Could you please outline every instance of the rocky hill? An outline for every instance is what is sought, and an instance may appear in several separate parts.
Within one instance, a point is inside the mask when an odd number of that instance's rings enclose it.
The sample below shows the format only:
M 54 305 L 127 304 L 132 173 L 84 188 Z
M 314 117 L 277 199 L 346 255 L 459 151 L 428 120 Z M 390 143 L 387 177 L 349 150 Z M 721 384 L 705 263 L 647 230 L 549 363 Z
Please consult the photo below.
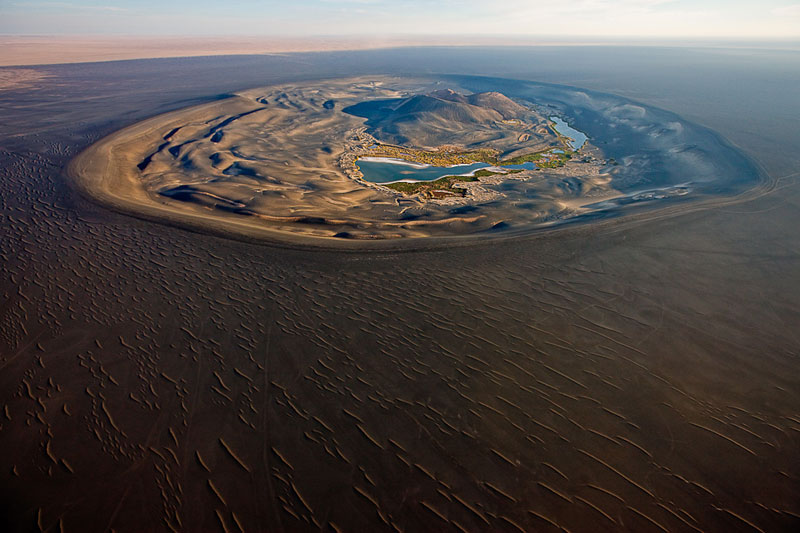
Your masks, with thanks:
M 541 118 L 530 109 L 519 104 L 499 92 L 489 92 L 463 95 L 448 88 L 428 93 L 397 99 L 367 101 L 345 108 L 345 113 L 365 118 L 369 133 L 382 142 L 424 148 L 429 148 L 444 145 L 455 145 L 473 148 L 488 142 L 492 144 L 516 144 L 525 130 L 529 135 L 532 129 L 542 123 Z

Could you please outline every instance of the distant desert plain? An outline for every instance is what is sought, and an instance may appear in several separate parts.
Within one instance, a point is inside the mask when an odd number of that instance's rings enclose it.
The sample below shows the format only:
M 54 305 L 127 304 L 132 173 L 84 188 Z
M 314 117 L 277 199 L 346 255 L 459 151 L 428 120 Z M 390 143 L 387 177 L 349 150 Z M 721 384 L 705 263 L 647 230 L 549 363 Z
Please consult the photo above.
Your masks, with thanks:
M 583 38 L 540 38 L 506 37 L 493 35 L 478 36 L 474 35 L 460 36 L 431 36 L 399 35 L 363 37 L 332 36 L 320 37 L 209 36 L 200 38 L 188 36 L 148 36 L 58 35 L 0 35 L 0 66 L 16 66 L 113 61 L 137 59 L 257 54 L 284 54 L 302 52 L 320 52 L 366 50 L 395 47 L 414 47 L 435 45 L 446 46 L 474 46 L 479 44 L 496 46 L 571 45 L 585 45 L 593 43 Z

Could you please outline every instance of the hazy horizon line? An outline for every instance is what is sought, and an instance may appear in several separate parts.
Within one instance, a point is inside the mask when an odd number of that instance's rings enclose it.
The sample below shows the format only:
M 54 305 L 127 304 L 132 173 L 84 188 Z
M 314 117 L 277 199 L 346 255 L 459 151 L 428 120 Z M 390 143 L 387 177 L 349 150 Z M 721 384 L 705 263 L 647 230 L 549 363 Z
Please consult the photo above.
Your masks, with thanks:
M 343 35 L 275 36 L 253 35 L 222 35 L 210 36 L 121 34 L 117 35 L 89 34 L 0 34 L 3 53 L 0 57 L 0 67 L 11 67 L 142 59 L 156 59 L 209 56 L 361 51 L 382 49 L 424 47 L 456 47 L 463 48 L 506 47 L 510 48 L 539 47 L 588 47 L 597 46 L 658 47 L 769 50 L 791 52 L 800 51 L 800 41 L 789 39 L 725 39 L 717 37 L 699 38 L 655 38 L 564 36 L 558 39 L 544 36 L 483 35 L 477 38 L 473 35 L 417 35 L 399 34 L 378 36 L 363 34 Z
M 21 33 L 0 31 L 0 36 L 9 37 L 109 38 L 174 39 L 235 39 L 288 40 L 321 39 L 368 39 L 372 40 L 421 39 L 438 41 L 452 39 L 469 39 L 477 41 L 494 40 L 518 40 L 558 42 L 567 41 L 598 41 L 621 42 L 633 41 L 654 42 L 684 42 L 688 41 L 733 42 L 749 43 L 754 42 L 779 42 L 800 43 L 800 37 L 792 36 L 734 36 L 704 35 L 690 36 L 685 35 L 667 36 L 633 35 L 612 36 L 604 34 L 541 34 L 507 33 L 499 34 L 487 33 L 477 36 L 473 33 L 456 33 L 438 34 L 416 33 L 363 33 L 299 34 L 293 33 L 277 34 L 243 34 L 221 33 L 217 34 L 201 33 L 194 34 L 186 33 L 79 33 L 75 32 L 53 33 Z

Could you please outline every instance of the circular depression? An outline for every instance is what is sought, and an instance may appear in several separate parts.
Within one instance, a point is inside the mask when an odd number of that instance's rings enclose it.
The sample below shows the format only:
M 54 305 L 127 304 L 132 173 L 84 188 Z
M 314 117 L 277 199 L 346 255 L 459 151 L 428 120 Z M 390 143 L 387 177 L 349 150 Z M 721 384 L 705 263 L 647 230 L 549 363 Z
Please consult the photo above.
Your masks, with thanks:
M 565 86 L 506 79 L 457 76 L 417 77 L 375 76 L 286 84 L 243 91 L 232 97 L 154 117 L 114 133 L 85 150 L 69 165 L 69 175 L 94 199 L 129 214 L 199 230 L 301 246 L 394 247 L 513 236 L 578 222 L 585 222 L 709 198 L 734 195 L 753 187 L 761 179 L 756 165 L 716 133 L 671 113 L 614 95 Z M 448 181 L 421 189 L 386 186 L 364 180 L 357 164 L 360 157 L 396 157 L 413 164 L 462 164 L 483 159 L 492 164 L 480 175 Z M 554 117 L 589 138 L 577 152 L 553 126 Z M 535 159 L 534 169 L 510 165 Z

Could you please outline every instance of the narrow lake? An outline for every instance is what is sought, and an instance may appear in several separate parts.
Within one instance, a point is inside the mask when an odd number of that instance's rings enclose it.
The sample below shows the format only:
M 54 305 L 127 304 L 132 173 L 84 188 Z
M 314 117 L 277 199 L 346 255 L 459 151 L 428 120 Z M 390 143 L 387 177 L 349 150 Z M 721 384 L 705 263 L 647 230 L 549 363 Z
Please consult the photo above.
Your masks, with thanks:
M 570 143 L 573 150 L 577 150 L 581 148 L 587 140 L 587 136 L 583 133 L 571 127 L 565 122 L 559 118 L 552 115 L 549 119 L 556 123 L 555 130 L 560 134 L 571 139 Z
M 388 158 L 370 158 L 359 159 L 356 164 L 363 175 L 365 180 L 374 183 L 390 183 L 404 181 L 409 182 L 432 181 L 448 175 L 468 176 L 481 169 L 498 168 L 486 163 L 478 163 L 450 166 L 440 166 L 424 165 Z M 532 162 L 519 165 L 502 166 L 503 170 L 518 169 L 532 169 L 536 167 Z

